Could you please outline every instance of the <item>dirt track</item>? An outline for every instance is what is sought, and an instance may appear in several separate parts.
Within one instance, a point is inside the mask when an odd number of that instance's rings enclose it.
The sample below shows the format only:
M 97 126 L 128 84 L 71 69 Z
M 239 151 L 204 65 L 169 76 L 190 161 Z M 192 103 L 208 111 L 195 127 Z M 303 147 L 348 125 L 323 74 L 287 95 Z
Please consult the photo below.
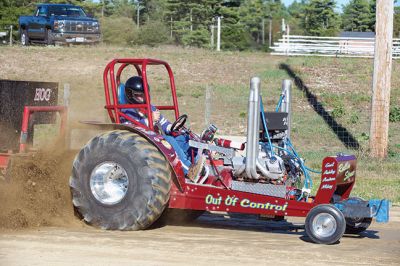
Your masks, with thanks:
M 71 228 L 61 227 L 41 228 L 34 230 L 0 233 L 0 265 L 189 265 L 281 265 L 285 264 L 298 265 L 400 265 L 400 207 L 392 210 L 392 222 L 384 225 L 375 223 L 361 236 L 344 236 L 339 244 L 328 246 L 309 243 L 302 230 L 296 231 L 288 230 L 293 226 L 288 223 L 269 222 L 243 217 L 225 218 L 221 215 L 204 215 L 197 221 L 187 226 L 166 226 L 161 228 L 144 231 L 132 232 L 104 231 L 84 226 Z M 289 220 L 296 224 L 302 220 Z

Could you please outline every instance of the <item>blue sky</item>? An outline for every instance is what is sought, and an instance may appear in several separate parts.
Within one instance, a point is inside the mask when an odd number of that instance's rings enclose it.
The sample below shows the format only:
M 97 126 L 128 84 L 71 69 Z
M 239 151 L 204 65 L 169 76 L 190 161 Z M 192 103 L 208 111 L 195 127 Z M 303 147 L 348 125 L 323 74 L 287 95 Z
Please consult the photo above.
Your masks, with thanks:
M 341 10 L 342 5 L 346 4 L 350 1 L 348 0 L 336 0 L 337 5 Z M 295 1 L 296 0 L 282 0 L 282 2 L 286 5 L 284 6 L 289 6 L 291 3 Z M 302 0 L 298 0 L 299 3 Z
M 348 4 L 347 3 L 351 0 L 336 0 L 337 5 L 341 10 L 342 5 Z M 284 6 L 289 6 L 291 3 L 295 1 L 295 0 L 282 0 L 282 2 L 286 5 Z M 395 2 L 395 6 L 399 6 L 400 5 L 400 1 L 398 1 L 397 4 Z M 302 0 L 297 0 L 299 2 Z

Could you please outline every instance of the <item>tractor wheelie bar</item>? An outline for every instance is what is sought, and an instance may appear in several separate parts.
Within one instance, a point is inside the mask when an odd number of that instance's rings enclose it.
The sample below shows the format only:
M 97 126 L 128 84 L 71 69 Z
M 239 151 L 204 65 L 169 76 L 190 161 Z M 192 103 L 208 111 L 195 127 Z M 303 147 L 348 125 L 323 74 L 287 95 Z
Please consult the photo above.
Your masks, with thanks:
M 60 118 L 59 129 L 60 140 L 64 134 L 67 121 L 67 106 L 61 106 L 57 105 L 58 99 L 58 83 L 48 82 L 22 81 L 4 80 L 0 80 L 0 181 L 3 179 L 10 179 L 9 171 L 12 165 L 12 162 L 15 157 L 24 157 L 37 151 L 33 148 L 34 136 L 34 126 L 42 124 L 57 124 L 56 114 L 58 113 Z
M 310 239 L 316 243 L 329 244 L 337 242 L 344 233 L 359 233 L 367 229 L 373 217 L 379 222 L 387 222 L 389 217 L 389 200 L 364 200 L 350 196 L 356 177 L 356 158 L 351 155 L 340 154 L 323 158 L 321 183 L 316 195 L 311 195 L 312 181 L 308 170 L 290 142 L 288 131 L 290 103 L 290 88 L 283 90 L 275 112 L 265 112 L 260 93 L 260 79 L 256 77 L 251 78 L 248 108 L 247 141 L 239 144 L 229 140 L 213 138 L 217 128 L 211 124 L 200 136 L 184 126 L 187 116 L 179 114 L 175 85 L 171 68 L 166 62 L 153 59 L 115 59 L 106 66 L 104 73 L 106 107 L 112 123 L 90 122 L 106 131 L 90 140 L 74 159 L 70 183 L 74 206 L 86 223 L 106 229 L 117 230 L 131 230 L 146 229 L 169 211 L 178 209 L 177 215 L 185 214 L 194 219 L 205 211 L 255 214 L 278 218 L 289 216 L 306 217 L 305 230 Z M 172 133 L 189 135 L 189 146 L 199 154 L 207 157 L 202 173 L 196 178 L 189 178 L 185 175 L 182 162 L 162 132 L 153 123 L 151 99 L 146 70 L 153 65 L 164 66 L 168 73 L 172 99 L 172 105 L 154 106 L 160 110 L 173 110 L 176 119 L 171 128 Z M 124 93 L 124 85 L 120 80 L 121 74 L 127 66 L 133 66 L 137 75 L 142 77 L 145 103 L 137 104 L 127 103 Z M 148 119 L 148 126 L 138 122 L 122 111 L 129 108 L 141 109 Z M 192 163 L 197 156 L 192 156 Z

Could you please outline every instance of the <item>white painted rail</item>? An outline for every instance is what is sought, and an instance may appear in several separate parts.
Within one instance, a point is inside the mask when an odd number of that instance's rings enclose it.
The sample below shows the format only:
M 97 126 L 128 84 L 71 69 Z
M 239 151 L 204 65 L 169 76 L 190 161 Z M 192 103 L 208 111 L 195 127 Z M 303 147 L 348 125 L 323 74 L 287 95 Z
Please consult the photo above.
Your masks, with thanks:
M 338 37 L 323 37 L 311 36 L 289 35 L 284 35 L 270 48 L 273 50 L 272 55 L 301 56 L 313 56 L 358 57 L 363 57 L 370 58 L 374 56 L 374 45 L 375 39 L 373 38 Z M 400 39 L 393 39 L 393 59 L 400 59 Z

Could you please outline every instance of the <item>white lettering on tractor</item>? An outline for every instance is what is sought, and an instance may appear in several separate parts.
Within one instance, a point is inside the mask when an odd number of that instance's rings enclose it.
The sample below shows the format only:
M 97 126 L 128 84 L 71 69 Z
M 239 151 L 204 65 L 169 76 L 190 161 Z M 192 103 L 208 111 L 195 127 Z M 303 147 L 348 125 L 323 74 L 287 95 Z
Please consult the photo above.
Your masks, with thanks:
M 329 170 L 325 170 L 323 174 L 326 175 L 333 175 L 337 172 L 333 169 Z
M 323 182 L 330 182 L 335 180 L 335 178 L 333 177 L 329 178 L 325 177 L 322 181 Z
M 49 101 L 51 96 L 51 89 L 40 88 L 36 88 L 35 97 L 34 96 L 34 101 Z
M 321 189 L 332 189 L 333 185 L 325 184 L 324 184 Z
M 333 162 L 331 163 L 327 163 L 325 164 L 325 168 L 329 168 L 334 167 L 335 163 Z
M 339 165 L 339 173 L 341 173 L 345 171 L 350 169 L 351 166 L 349 162 L 345 162 L 347 163 L 343 163 Z

